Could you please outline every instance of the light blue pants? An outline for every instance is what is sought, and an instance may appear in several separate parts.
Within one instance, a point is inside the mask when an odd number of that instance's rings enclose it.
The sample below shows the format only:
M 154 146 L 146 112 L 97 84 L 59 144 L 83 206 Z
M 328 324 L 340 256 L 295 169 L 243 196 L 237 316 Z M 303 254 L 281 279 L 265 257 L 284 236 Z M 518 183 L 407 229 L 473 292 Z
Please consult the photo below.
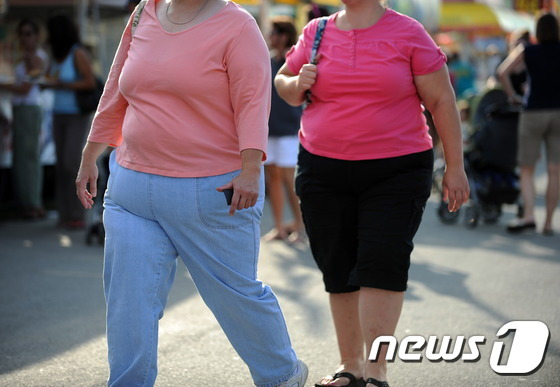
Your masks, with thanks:
M 234 178 L 238 172 L 204 178 L 173 178 L 133 171 L 117 165 L 113 151 L 110 163 L 111 172 L 105 197 L 104 225 L 106 229 L 104 285 L 107 308 L 107 336 L 109 352 L 110 375 L 108 385 L 113 386 L 153 386 L 157 373 L 158 322 L 162 317 L 176 269 L 178 255 L 183 260 L 200 294 L 217 319 L 232 345 L 248 366 L 256 386 L 275 386 L 290 378 L 296 372 L 297 358 L 292 348 L 283 316 L 276 297 L 268 286 L 256 279 L 260 237 L 259 225 L 264 199 L 263 189 L 256 207 L 235 212 L 235 216 L 229 216 L 224 194 L 215 190 Z

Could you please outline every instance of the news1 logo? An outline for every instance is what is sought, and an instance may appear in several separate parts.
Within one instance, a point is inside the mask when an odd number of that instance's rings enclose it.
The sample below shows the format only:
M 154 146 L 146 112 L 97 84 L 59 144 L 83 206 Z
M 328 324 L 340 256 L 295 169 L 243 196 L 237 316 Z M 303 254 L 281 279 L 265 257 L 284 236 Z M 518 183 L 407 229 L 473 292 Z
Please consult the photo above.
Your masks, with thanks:
M 542 321 L 511 321 L 502 326 L 497 332 L 496 337 L 501 340 L 514 333 L 507 359 L 503 359 L 508 347 L 503 341 L 496 340 L 493 345 L 489 360 L 490 366 L 494 372 L 500 375 L 530 375 L 538 370 L 544 361 L 550 337 L 548 327 Z M 467 339 L 463 336 L 456 336 L 454 346 L 452 336 L 443 336 L 438 351 L 439 337 L 430 335 L 427 341 L 423 336 L 406 336 L 398 346 L 397 339 L 393 336 L 380 336 L 373 342 L 369 357 L 370 361 L 377 361 L 379 354 L 382 345 L 388 345 L 385 360 L 394 361 L 398 349 L 398 358 L 405 362 L 421 362 L 424 357 L 431 362 L 437 362 L 441 361 L 450 362 L 461 360 L 465 362 L 475 362 L 480 360 L 481 356 L 479 346 L 486 344 L 486 338 L 482 336 L 473 336 Z M 464 350 L 468 345 L 468 351 Z
M 543 322 L 537 321 L 511 321 L 500 328 L 497 333 L 497 338 L 502 338 L 508 336 L 513 330 L 515 333 L 514 339 L 508 356 L 507 363 L 503 365 L 499 364 L 506 345 L 499 341 L 494 343 L 490 358 L 490 365 L 494 372 L 503 375 L 528 375 L 537 371 L 543 363 L 550 338 L 550 334 L 548 328 Z

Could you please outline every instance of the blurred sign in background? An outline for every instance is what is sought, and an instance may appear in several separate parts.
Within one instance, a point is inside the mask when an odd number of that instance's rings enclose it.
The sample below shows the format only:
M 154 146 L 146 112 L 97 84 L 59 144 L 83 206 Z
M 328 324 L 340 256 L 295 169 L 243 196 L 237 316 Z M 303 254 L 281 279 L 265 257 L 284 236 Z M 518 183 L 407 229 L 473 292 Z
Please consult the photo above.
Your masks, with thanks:
M 560 0 L 387 0 L 388 5 L 395 10 L 419 20 L 449 55 L 457 54 L 477 69 L 477 84 L 481 87 L 492 72 L 489 62 L 493 63 L 507 54 L 507 40 L 510 33 L 522 29 L 534 31 L 534 14 L 542 9 L 558 13 L 560 9 Z M 98 73 L 105 76 L 108 72 L 125 23 L 132 9 L 139 0 L 0 0 L 0 78 L 8 78 L 12 75 L 14 64 L 19 58 L 15 27 L 22 17 L 31 17 L 43 25 L 41 37 L 45 38 L 44 25 L 48 16 L 55 12 L 63 11 L 73 16 L 79 27 L 84 42 L 91 52 Z M 281 14 L 294 16 L 300 29 L 307 23 L 309 11 L 313 7 L 332 13 L 343 7 L 341 0 L 237 0 L 257 19 L 265 37 L 269 27 L 268 19 L 272 15 Z M 0 169 L 9 167 L 11 160 L 9 128 L 0 129 Z M 0 114 L 9 121 L 11 117 L 10 97 L 3 91 L 0 95 Z M 44 158 L 46 164 L 54 162 L 47 152 Z M 49 138 L 48 132 L 44 138 Z
M 388 3 L 390 7 L 397 11 L 412 17 L 422 22 L 425 27 L 428 31 L 435 31 L 438 29 L 440 13 L 441 0 L 389 0 Z

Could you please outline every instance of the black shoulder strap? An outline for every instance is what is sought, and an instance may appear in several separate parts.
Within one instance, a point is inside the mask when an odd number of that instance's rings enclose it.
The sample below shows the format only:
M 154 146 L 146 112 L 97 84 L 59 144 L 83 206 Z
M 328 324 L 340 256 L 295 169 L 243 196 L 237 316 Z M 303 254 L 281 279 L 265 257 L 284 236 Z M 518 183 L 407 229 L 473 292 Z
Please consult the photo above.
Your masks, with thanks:
M 313 44 L 311 53 L 310 62 L 312 64 L 316 64 L 316 59 L 318 52 L 319 47 L 321 42 L 328 18 L 329 17 L 321 17 L 317 25 L 317 28 Z
M 131 28 L 131 35 L 133 36 L 136 29 L 139 23 L 140 17 L 143 10 L 148 0 L 142 0 L 137 6 L 134 12 L 135 12 Z
M 317 57 L 319 48 L 325 29 L 327 23 L 328 17 L 322 17 L 318 22 L 315 36 L 311 52 L 310 61 L 311 64 L 317 64 Z M 305 100 L 302 107 L 304 111 L 311 102 L 311 93 L 308 89 L 305 94 Z

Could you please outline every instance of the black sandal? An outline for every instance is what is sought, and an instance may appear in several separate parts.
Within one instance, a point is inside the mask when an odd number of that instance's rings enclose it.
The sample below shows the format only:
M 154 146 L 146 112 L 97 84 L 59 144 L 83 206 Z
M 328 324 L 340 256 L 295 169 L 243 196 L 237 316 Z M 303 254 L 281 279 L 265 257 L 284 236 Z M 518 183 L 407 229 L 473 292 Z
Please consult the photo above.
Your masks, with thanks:
M 359 380 L 352 374 L 348 372 L 338 372 L 334 374 L 331 377 L 333 381 L 339 378 L 344 377 L 349 379 L 350 381 L 349 383 L 340 387 L 364 387 L 363 379 L 360 378 Z M 315 387 L 324 387 L 328 385 L 317 383 L 316 382 Z
M 382 382 L 377 380 L 373 378 L 368 378 L 366 381 L 366 386 L 368 383 L 378 387 L 390 387 L 388 383 L 389 382 L 384 381 Z

